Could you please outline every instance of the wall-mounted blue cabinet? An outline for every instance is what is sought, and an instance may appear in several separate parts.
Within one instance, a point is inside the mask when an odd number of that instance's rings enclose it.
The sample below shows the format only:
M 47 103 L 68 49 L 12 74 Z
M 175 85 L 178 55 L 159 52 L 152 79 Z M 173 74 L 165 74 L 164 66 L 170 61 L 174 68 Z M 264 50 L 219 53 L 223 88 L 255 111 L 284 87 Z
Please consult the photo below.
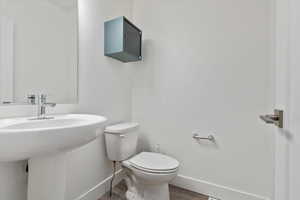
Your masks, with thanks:
M 131 62 L 140 61 L 142 58 L 142 31 L 130 22 L 129 20 L 122 16 L 112 20 L 105 22 L 105 36 L 104 49 L 105 55 L 116 59 L 123 62 Z

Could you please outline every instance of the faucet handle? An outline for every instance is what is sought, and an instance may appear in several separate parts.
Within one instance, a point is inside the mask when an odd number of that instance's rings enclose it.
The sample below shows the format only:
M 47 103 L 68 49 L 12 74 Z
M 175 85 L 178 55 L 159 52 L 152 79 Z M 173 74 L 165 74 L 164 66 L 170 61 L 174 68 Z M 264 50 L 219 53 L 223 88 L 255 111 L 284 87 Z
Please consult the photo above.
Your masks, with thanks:
M 39 94 L 37 98 L 38 98 L 38 102 L 39 104 L 43 104 L 47 103 L 47 95 L 45 94 Z
M 45 100 L 47 99 L 47 95 L 45 94 L 39 94 L 39 98 Z
M 56 103 L 48 102 L 47 99 L 47 95 L 45 94 L 41 94 L 40 93 L 39 98 L 40 103 L 44 105 L 44 106 L 55 107 L 56 105 Z
M 27 101 L 28 103 L 34 105 L 32 104 L 36 104 L 36 97 L 38 97 L 34 94 L 29 94 L 27 97 Z

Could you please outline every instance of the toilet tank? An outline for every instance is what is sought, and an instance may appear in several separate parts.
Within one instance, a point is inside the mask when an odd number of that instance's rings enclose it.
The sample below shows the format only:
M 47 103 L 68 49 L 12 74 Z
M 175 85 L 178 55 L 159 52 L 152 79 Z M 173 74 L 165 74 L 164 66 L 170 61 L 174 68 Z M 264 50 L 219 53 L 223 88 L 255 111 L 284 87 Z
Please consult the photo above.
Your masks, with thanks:
M 123 161 L 136 154 L 137 143 L 138 139 L 138 127 L 139 127 L 138 123 L 135 123 L 131 122 L 129 123 L 122 123 L 106 127 L 105 130 L 105 138 L 107 155 L 109 159 L 109 160 L 116 161 Z

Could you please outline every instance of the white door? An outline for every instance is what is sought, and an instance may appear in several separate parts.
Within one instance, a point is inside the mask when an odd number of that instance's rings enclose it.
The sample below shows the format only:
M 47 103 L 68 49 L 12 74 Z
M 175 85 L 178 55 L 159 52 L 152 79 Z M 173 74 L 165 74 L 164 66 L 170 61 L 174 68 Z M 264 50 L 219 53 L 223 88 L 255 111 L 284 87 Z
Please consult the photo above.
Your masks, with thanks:
M 275 161 L 275 200 L 300 200 L 300 0 L 276 0 L 275 18 L 276 32 L 276 81 L 276 107 L 280 109 L 284 110 L 284 129 L 277 129 L 275 135 L 276 140 Z

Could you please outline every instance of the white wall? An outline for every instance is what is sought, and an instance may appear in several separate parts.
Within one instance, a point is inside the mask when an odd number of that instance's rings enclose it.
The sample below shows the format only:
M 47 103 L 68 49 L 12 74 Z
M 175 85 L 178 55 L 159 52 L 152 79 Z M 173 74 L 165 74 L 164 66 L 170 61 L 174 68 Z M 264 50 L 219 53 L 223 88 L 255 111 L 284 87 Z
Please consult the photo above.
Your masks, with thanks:
M 104 56 L 103 48 L 104 46 L 104 21 L 115 17 L 124 15 L 130 18 L 132 5 L 131 0 L 79 0 L 79 25 L 80 29 L 79 34 L 80 39 L 79 76 L 79 104 L 77 112 L 98 114 L 105 116 L 109 119 L 108 123 L 112 123 L 122 121 L 127 121 L 131 119 L 131 68 L 125 64 Z M 106 158 L 104 142 L 102 136 L 99 139 L 75 151 L 71 155 L 69 165 L 69 172 L 67 186 L 67 200 L 73 199 L 90 189 L 108 177 L 111 173 L 111 164 Z
M 271 0 L 249 0 L 245 1 L 233 0 L 218 1 L 214 0 L 189 0 L 183 1 L 135 0 L 133 11 L 133 21 L 143 30 L 144 38 L 144 62 L 135 64 L 133 71 L 134 75 L 133 96 L 133 120 L 138 121 L 141 125 L 144 140 L 150 148 L 158 144 L 161 151 L 175 157 L 181 162 L 180 175 L 184 175 L 175 183 L 180 184 L 180 180 L 194 183 L 199 185 L 198 190 L 226 199 L 244 199 L 266 199 L 272 196 L 273 166 L 273 133 L 258 118 L 259 114 L 267 113 L 272 110 L 271 68 Z M 205 137 L 211 132 L 216 136 L 217 144 L 199 143 L 192 139 L 192 132 L 196 130 Z M 226 195 L 227 190 L 230 194 L 239 193 L 235 197 Z

